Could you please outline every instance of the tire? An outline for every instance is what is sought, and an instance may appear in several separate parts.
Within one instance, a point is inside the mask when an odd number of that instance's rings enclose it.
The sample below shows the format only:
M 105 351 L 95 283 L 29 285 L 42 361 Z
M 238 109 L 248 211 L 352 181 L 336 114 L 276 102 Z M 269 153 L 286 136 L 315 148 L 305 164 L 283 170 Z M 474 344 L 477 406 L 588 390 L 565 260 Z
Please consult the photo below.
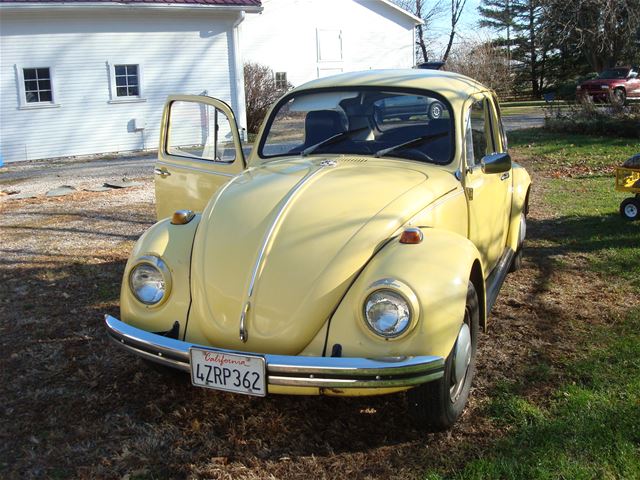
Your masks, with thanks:
M 409 412 L 416 425 L 420 428 L 430 431 L 441 431 L 449 429 L 462 414 L 466 405 L 475 371 L 477 343 L 479 328 L 479 310 L 478 296 L 473 284 L 469 281 L 466 301 L 465 314 L 461 328 L 468 328 L 470 335 L 470 357 L 463 378 L 456 379 L 455 359 L 458 342 L 462 337 L 460 334 L 451 352 L 445 362 L 444 374 L 441 379 L 418 386 L 407 392 L 407 396 Z
M 626 91 L 622 88 L 617 88 L 613 91 L 612 100 L 615 104 L 621 105 L 624 105 L 626 101 Z
M 510 273 L 514 272 L 520 269 L 522 265 L 523 252 L 526 235 L 527 228 L 526 219 L 526 214 L 523 212 L 521 216 L 519 231 L 518 247 L 510 265 L 509 272 Z
M 624 200 L 623 201 L 620 206 L 620 213 L 623 218 L 630 221 L 634 221 L 640 219 L 640 199 L 632 197 Z
M 437 119 L 441 118 L 444 110 L 444 108 L 443 104 L 437 101 L 434 101 L 429 107 L 428 114 L 431 119 Z

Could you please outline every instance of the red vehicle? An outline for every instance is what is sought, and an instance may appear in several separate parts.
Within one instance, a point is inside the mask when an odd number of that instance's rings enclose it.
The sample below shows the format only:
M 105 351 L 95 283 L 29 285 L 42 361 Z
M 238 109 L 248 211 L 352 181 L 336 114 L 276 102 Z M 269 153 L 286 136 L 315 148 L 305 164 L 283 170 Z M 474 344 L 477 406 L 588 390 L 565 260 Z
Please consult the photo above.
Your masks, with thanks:
M 603 71 L 594 79 L 583 82 L 577 86 L 577 91 L 576 93 L 578 98 L 590 97 L 595 101 L 612 101 L 617 103 L 624 104 L 627 99 L 640 99 L 640 80 L 638 77 L 638 66 L 632 67 L 619 67 L 607 69 Z

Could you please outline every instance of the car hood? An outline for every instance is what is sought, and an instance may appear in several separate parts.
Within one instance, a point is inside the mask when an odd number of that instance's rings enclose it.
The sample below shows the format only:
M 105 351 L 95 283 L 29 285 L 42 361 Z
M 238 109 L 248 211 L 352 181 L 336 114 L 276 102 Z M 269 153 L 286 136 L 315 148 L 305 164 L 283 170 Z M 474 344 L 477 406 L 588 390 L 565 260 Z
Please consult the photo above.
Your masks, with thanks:
M 434 167 L 432 172 L 408 168 L 406 163 L 362 159 L 340 160 L 298 159 L 289 161 L 276 161 L 248 170 L 225 186 L 210 202 L 204 212 L 193 245 L 191 278 L 192 302 L 187 327 L 186 340 L 235 350 L 294 355 L 300 353 L 311 341 L 330 317 L 358 273 L 375 252 L 420 209 L 456 187 L 454 175 Z M 242 342 L 239 334 L 242 316 L 247 338 Z M 435 176 L 442 181 L 427 181 Z

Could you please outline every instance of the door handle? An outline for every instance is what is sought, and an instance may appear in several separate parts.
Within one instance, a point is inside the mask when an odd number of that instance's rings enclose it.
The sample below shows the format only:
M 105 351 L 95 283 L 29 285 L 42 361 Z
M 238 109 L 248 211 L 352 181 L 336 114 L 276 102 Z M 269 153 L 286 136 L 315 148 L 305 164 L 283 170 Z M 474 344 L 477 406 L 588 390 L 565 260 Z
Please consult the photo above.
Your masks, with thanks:
M 509 178 L 510 177 L 510 173 L 508 172 L 506 172 L 502 174 L 500 178 L 501 180 L 502 181 L 503 181 Z
M 159 168 L 154 168 L 154 174 L 162 177 L 166 177 L 171 175 L 171 173 L 165 169 Z

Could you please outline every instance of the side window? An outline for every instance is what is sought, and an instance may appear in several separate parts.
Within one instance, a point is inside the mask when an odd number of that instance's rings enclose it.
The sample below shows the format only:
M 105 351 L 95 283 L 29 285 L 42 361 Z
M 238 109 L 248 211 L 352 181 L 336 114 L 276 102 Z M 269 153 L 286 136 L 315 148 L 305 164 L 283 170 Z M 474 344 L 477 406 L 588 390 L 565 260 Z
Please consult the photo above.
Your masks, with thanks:
M 495 111 L 498 124 L 500 138 L 502 146 L 500 153 L 507 152 L 508 148 L 508 140 L 502 119 L 499 103 L 495 95 L 493 98 L 493 102 L 495 106 Z
M 109 103 L 117 103 L 142 102 L 146 101 L 144 97 L 143 80 L 143 69 L 141 64 L 132 62 L 130 63 L 121 62 L 117 63 L 108 61 L 107 64 L 109 75 Z
M 16 85 L 18 93 L 18 109 L 25 109 L 58 107 L 56 92 L 54 86 L 54 73 L 53 68 L 44 66 L 24 67 L 14 63 L 16 78 Z
M 36 103 L 49 102 L 53 101 L 50 69 L 47 67 L 45 68 L 24 68 L 23 71 L 25 99 L 27 104 Z
M 223 112 L 213 106 L 189 101 L 174 101 L 170 106 L 168 136 L 166 142 L 166 152 L 171 155 L 193 159 L 199 159 L 225 163 L 232 163 L 236 156 L 235 144 L 229 119 Z
M 473 103 L 468 116 L 466 131 L 466 149 L 467 165 L 471 167 L 479 163 L 483 157 L 494 152 L 492 137 L 492 128 L 490 111 L 486 100 L 482 99 Z
M 114 65 L 116 92 L 116 97 L 140 97 L 139 65 L 135 64 L 124 64 L 122 65 Z

